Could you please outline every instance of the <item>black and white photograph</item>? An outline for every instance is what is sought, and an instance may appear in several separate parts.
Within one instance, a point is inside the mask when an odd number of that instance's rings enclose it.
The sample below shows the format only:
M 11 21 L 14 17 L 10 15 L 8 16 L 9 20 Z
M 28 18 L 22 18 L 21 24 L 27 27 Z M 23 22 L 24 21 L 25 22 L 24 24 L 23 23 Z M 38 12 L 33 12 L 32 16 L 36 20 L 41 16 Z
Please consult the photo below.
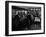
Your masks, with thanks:
M 12 6 L 12 31 L 16 31 L 23 30 L 40 30 L 41 28 L 41 7 L 30 7 L 26 6 L 28 7 L 24 6 L 19 7 L 17 6 Z
M 18 35 L 25 34 L 23 35 L 28 34 L 40 34 L 45 32 L 44 29 L 44 25 L 45 27 L 44 22 L 45 20 L 43 19 L 45 18 L 44 15 L 45 12 L 43 11 L 45 10 L 44 7 L 44 3 L 39 3 L 27 2 L 14 2 L 16 1 L 10 2 L 6 1 L 6 16 L 5 14 L 6 18 L 5 16 L 6 20 L 6 36 L 9 35 Z

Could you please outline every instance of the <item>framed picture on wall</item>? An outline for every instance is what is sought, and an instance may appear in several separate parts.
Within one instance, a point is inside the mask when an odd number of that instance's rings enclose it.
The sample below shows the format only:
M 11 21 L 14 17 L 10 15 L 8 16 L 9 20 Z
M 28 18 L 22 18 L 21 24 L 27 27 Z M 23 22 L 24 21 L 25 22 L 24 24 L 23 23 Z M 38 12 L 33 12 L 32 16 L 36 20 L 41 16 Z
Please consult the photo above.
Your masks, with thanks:
M 45 32 L 45 4 L 43 3 L 30 2 L 26 2 L 14 1 L 6 1 L 5 4 L 5 34 L 6 36 L 10 36 L 23 35 L 27 35 L 40 34 L 44 34 Z

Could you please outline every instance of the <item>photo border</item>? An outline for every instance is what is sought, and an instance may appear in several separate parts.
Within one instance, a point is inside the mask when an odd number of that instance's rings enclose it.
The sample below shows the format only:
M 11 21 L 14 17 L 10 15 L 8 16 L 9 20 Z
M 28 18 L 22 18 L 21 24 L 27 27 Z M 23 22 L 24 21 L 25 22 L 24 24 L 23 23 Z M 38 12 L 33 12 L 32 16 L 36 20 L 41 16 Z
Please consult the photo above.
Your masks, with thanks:
M 27 2 L 17 1 L 5 1 L 5 35 L 8 36 L 13 36 L 24 35 L 29 35 L 40 34 L 45 34 L 45 3 L 41 3 L 33 2 Z M 27 3 L 32 4 L 42 4 L 44 7 L 44 32 L 42 33 L 34 33 L 22 34 L 17 34 L 9 35 L 9 29 L 8 31 L 9 27 L 9 4 L 10 2 L 13 3 L 25 3 L 29 4 Z

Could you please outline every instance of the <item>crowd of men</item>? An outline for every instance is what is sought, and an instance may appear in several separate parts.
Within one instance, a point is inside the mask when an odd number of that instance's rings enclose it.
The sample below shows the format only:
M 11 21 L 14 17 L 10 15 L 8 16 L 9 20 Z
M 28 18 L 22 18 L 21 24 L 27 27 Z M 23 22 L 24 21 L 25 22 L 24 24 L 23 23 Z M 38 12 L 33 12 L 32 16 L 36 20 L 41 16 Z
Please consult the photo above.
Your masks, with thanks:
M 31 28 L 32 30 L 31 25 L 35 25 L 36 22 L 37 24 L 39 23 L 34 21 L 35 19 L 36 14 L 34 12 L 27 10 L 29 11 L 25 10 L 17 10 L 13 9 L 12 20 L 12 31 L 25 30 L 31 30 Z M 40 14 L 36 13 L 38 14 L 37 17 L 40 17 L 38 15 Z M 33 27 L 33 29 L 34 29 L 34 28 Z

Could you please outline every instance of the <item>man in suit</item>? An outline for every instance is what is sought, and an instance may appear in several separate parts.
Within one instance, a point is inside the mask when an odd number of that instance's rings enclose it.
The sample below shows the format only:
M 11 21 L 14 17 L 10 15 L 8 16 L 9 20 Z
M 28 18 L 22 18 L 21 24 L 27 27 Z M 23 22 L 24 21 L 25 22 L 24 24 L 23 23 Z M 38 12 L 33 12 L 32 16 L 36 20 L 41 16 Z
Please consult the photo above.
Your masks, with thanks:
M 19 23 L 19 19 L 20 19 L 18 15 L 17 15 L 13 18 L 12 16 L 12 29 L 14 32 L 17 28 Z

